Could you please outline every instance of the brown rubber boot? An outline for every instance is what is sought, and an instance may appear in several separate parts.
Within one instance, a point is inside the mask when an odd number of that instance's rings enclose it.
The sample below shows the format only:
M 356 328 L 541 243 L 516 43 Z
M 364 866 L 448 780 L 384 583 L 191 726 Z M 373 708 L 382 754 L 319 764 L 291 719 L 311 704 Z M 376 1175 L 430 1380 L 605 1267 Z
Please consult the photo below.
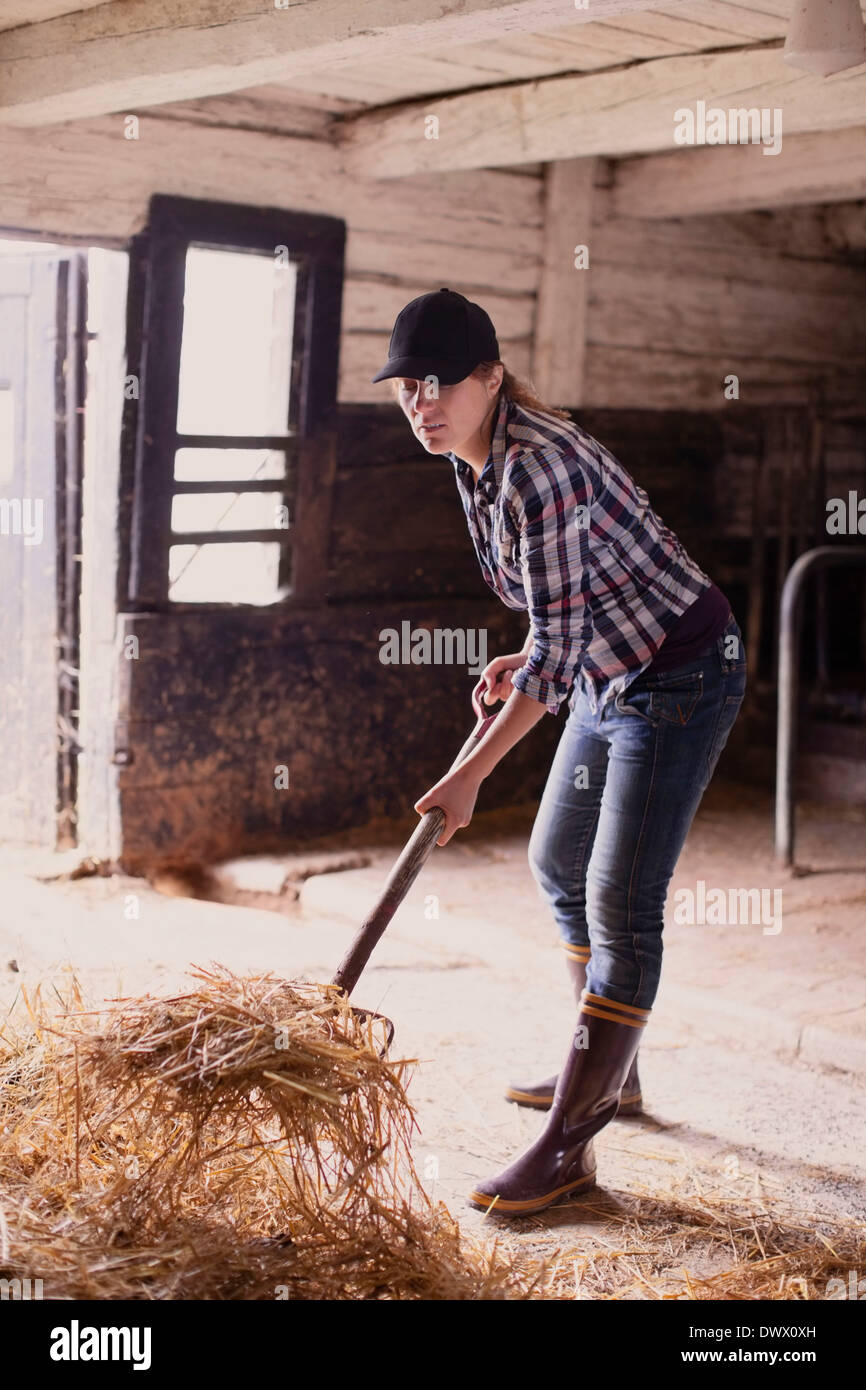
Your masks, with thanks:
M 468 1197 L 469 1204 L 477 1209 L 511 1215 L 533 1214 L 567 1196 L 593 1187 L 597 1174 L 592 1139 L 617 1114 L 622 1090 L 650 1012 L 585 992 L 580 1005 L 574 1041 L 559 1078 L 545 1130 L 530 1148 L 500 1174 L 478 1184 Z
M 558 1077 L 554 1075 L 539 1083 L 515 1083 L 506 1088 L 505 1098 L 521 1107 L 547 1111 L 551 1108 Z M 618 1116 L 642 1114 L 642 1095 L 635 1055 L 625 1081 Z M 566 945 L 566 963 L 573 982 L 576 1002 L 579 1004 L 586 981 L 586 968 L 590 954 L 589 948 Z

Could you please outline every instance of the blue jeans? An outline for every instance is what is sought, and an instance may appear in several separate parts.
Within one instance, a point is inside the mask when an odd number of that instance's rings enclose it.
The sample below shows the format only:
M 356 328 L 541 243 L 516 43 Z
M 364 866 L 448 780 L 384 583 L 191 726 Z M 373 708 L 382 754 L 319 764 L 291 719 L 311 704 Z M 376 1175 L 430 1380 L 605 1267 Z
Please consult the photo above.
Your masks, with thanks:
M 557 925 L 563 944 L 591 948 L 586 987 L 590 992 L 633 1006 L 651 1009 L 660 982 L 664 906 L 669 883 L 698 806 L 742 704 L 746 685 L 745 649 L 739 627 L 732 615 L 723 634 L 694 661 L 657 675 L 642 674 L 605 707 L 594 712 L 581 686 L 577 688 L 551 767 L 529 843 L 530 866 Z

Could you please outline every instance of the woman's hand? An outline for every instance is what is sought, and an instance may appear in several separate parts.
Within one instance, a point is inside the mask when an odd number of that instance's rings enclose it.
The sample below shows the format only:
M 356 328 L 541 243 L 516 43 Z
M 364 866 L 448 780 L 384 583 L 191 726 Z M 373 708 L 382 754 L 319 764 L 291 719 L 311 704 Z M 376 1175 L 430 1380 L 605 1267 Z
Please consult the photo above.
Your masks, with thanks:
M 488 706 L 498 700 L 508 701 L 506 707 L 479 741 L 477 746 L 457 767 L 453 768 L 422 797 L 415 804 L 414 808 L 421 816 L 434 807 L 440 807 L 445 815 L 445 822 L 437 840 L 439 846 L 445 845 L 457 831 L 470 823 L 481 782 L 508 749 L 532 727 L 545 712 L 546 708 L 513 689 L 511 674 L 525 665 L 533 639 L 530 631 L 523 651 L 498 657 L 486 665 L 481 675 L 485 688 L 482 698 Z
M 512 689 L 511 673 L 525 666 L 527 655 L 524 651 L 519 653 L 504 655 L 493 659 L 483 670 L 481 676 L 487 687 L 483 696 L 484 704 L 492 704 L 497 700 L 506 700 Z
M 458 829 L 463 828 L 469 824 L 472 816 L 481 780 L 473 769 L 460 766 L 447 774 L 415 803 L 414 809 L 422 815 L 433 807 L 439 807 L 444 811 L 446 819 L 436 843 L 440 846 L 446 844 Z

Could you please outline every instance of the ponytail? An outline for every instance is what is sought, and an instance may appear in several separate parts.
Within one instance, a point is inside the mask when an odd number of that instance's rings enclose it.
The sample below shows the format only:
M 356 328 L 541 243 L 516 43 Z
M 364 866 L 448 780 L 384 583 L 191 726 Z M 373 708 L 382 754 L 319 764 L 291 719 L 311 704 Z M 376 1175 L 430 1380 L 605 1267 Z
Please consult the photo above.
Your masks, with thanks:
M 572 423 L 572 417 L 567 411 L 553 407 L 540 400 L 529 384 L 517 377 L 500 361 L 480 362 L 472 374 L 484 378 L 489 376 L 497 365 L 503 367 L 503 376 L 499 394 L 519 406 Z
M 566 411 L 546 404 L 539 398 L 528 384 L 513 374 L 500 359 L 496 361 L 485 361 L 478 364 L 470 375 L 478 376 L 484 379 L 490 376 L 497 365 L 503 367 L 503 375 L 499 395 L 524 408 L 572 423 L 572 416 Z M 390 378 L 392 393 L 397 398 L 399 390 L 397 378 Z

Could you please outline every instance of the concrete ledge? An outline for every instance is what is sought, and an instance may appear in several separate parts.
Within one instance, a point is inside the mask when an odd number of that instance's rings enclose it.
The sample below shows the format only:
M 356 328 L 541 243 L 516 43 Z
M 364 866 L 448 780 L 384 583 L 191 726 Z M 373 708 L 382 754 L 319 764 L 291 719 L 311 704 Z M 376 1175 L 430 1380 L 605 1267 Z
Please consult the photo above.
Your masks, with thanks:
M 863 1037 L 808 1023 L 802 1030 L 798 1055 L 803 1061 L 816 1063 L 866 1077 L 866 1041 Z

